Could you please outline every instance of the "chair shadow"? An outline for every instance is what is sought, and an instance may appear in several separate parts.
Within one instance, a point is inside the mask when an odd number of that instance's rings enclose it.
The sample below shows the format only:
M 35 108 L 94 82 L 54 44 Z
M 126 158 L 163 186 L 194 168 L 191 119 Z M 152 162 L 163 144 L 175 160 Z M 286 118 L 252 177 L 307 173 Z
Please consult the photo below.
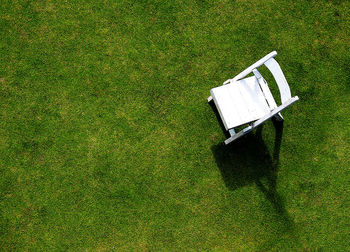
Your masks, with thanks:
M 276 190 L 276 186 L 279 162 L 279 156 L 283 133 L 283 122 L 272 120 L 275 130 L 274 148 L 271 156 L 262 136 L 263 125 L 257 128 L 255 132 L 252 132 L 238 139 L 234 142 L 228 145 L 222 143 L 212 146 L 212 152 L 215 158 L 216 163 L 221 173 L 224 183 L 229 190 L 235 190 L 246 185 L 254 183 L 257 187 L 264 195 L 267 200 L 271 203 L 273 207 L 289 227 L 293 227 L 293 223 L 285 209 L 282 199 Z M 217 117 L 223 131 L 227 133 L 221 121 L 220 116 L 216 110 L 215 105 L 211 105 Z
M 224 143 L 212 146 L 212 151 L 216 162 L 225 183 L 228 189 L 233 190 L 252 183 L 256 183 L 261 190 L 271 197 L 271 196 L 276 190 L 276 183 L 279 160 L 279 154 L 282 137 L 283 127 L 283 122 L 275 122 L 276 127 L 276 133 L 273 156 L 271 156 L 262 138 L 262 127 L 257 128 L 255 134 L 252 132 L 228 145 L 224 145 Z M 259 181 L 263 178 L 267 178 L 268 187 L 266 187 Z

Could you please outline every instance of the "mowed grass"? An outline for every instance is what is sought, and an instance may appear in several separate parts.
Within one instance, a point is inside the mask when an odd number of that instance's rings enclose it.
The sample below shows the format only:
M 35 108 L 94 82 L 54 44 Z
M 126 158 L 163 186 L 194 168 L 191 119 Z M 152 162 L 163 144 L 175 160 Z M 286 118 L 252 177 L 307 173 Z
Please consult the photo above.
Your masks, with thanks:
M 344 1 L 185 1 L 49 1 L 1 1 L 0 6 L 0 223 L 0 247 L 4 250 L 212 250 L 311 250 L 318 249 L 341 251 L 350 250 L 350 172 L 350 49 L 350 1 Z M 283 113 L 285 119 L 281 144 L 275 144 L 275 127 L 270 121 L 263 126 L 261 139 L 255 132 L 227 147 L 223 146 L 224 135 L 213 111 L 206 101 L 210 90 L 273 50 L 278 52 L 277 57 L 294 94 L 301 99 Z

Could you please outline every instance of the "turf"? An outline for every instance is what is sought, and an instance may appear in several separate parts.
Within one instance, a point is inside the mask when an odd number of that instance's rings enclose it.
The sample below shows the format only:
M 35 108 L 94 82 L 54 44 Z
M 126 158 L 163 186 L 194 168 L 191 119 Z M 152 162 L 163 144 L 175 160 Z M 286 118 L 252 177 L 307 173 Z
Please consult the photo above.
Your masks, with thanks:
M 344 251 L 350 249 L 349 195 L 350 147 L 350 1 L 344 1 L 205 1 L 49 1 L 0 1 L 0 44 L 0 247 L 5 250 L 250 250 L 322 250 Z M 293 93 L 301 99 L 284 112 L 283 135 L 279 126 L 269 122 L 261 129 L 227 147 L 222 144 L 225 138 L 213 110 L 206 102 L 210 90 L 273 50 L 278 52 L 276 59 L 280 62 Z

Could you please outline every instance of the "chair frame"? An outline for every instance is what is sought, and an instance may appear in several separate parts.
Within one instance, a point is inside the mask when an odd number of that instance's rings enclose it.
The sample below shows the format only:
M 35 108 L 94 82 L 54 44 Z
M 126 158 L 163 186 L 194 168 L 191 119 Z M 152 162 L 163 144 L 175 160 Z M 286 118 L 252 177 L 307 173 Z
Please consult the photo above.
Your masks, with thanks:
M 279 121 L 284 120 L 280 112 L 295 102 L 299 100 L 298 96 L 291 97 L 291 92 L 289 86 L 285 77 L 278 63 L 274 58 L 277 54 L 277 52 L 273 51 L 253 64 L 237 75 L 234 78 L 226 80 L 222 85 L 232 84 L 242 79 L 252 72 L 257 79 L 268 105 L 270 108 L 270 112 L 259 119 L 248 123 L 249 126 L 237 133 L 235 131 L 233 127 L 228 130 L 230 137 L 224 141 L 226 145 L 234 141 L 244 135 L 248 133 L 274 116 Z M 282 104 L 278 107 L 265 80 L 257 69 L 259 67 L 263 65 L 266 66 L 272 74 L 278 86 L 280 92 L 281 102 Z M 213 100 L 212 96 L 211 96 L 207 98 L 208 102 L 212 102 Z

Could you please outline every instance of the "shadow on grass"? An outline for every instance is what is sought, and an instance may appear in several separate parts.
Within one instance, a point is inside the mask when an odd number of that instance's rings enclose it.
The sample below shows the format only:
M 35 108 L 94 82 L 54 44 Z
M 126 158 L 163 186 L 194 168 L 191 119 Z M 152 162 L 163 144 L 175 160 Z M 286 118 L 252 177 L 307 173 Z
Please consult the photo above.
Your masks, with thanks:
M 276 189 L 276 185 L 279 162 L 279 157 L 281 144 L 283 133 L 283 123 L 272 119 L 275 130 L 275 135 L 274 148 L 271 156 L 266 145 L 262 137 L 263 126 L 258 127 L 255 132 L 252 132 L 242 137 L 229 145 L 222 143 L 212 146 L 212 151 L 216 162 L 226 186 L 230 190 L 235 190 L 248 184 L 254 183 L 272 205 L 288 229 L 293 229 L 294 224 L 284 207 L 283 201 Z M 221 121 L 220 116 L 214 107 L 212 107 L 221 125 L 222 129 L 226 135 L 226 131 Z

